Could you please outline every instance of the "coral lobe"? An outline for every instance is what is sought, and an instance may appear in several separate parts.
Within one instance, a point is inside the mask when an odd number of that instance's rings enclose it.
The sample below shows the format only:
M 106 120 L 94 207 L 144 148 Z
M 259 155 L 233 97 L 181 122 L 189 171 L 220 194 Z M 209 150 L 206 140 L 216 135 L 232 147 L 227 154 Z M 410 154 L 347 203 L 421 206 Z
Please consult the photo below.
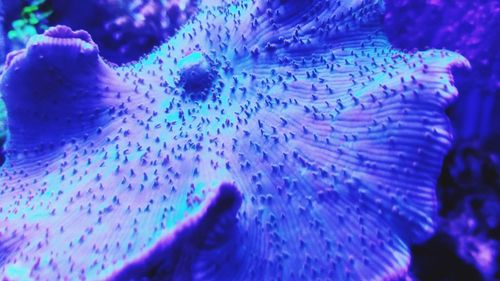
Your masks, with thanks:
M 0 273 L 9 279 L 31 280 L 137 280 L 143 278 L 155 280 L 384 280 L 405 277 L 409 261 L 408 244 L 424 240 L 433 232 L 436 207 L 434 186 L 444 157 L 452 139 L 444 109 L 456 96 L 449 68 L 468 63 L 460 55 L 440 49 L 408 54 L 392 48 L 380 29 L 384 1 L 240 1 L 206 7 L 168 42 L 137 62 L 121 66 L 110 65 L 98 56 L 98 49 L 86 32 L 57 26 L 36 37 L 7 67 L 0 84 L 8 115 L 9 136 L 6 146 L 6 161 L 0 172 Z

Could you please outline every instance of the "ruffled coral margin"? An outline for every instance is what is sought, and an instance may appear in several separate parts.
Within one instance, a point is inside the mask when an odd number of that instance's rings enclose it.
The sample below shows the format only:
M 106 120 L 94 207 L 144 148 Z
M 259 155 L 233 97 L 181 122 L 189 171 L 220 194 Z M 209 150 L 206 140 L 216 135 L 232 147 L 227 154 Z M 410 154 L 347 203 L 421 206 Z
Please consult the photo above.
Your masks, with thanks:
M 452 130 L 443 109 L 457 96 L 449 68 L 468 62 L 458 54 L 441 50 L 407 54 L 392 48 L 380 29 L 384 1 L 237 1 L 204 10 L 171 40 L 140 61 L 121 67 L 110 66 L 99 57 L 97 47 L 83 31 L 74 31 L 58 26 L 28 43 L 28 49 L 12 57 L 0 84 L 7 108 L 10 137 L 6 150 L 7 161 L 0 171 L 0 272 L 9 279 L 36 280 L 126 278 L 146 277 L 177 280 L 318 280 L 385 280 L 405 275 L 409 262 L 408 244 L 420 242 L 433 233 L 436 209 L 435 186 L 444 156 L 452 142 Z

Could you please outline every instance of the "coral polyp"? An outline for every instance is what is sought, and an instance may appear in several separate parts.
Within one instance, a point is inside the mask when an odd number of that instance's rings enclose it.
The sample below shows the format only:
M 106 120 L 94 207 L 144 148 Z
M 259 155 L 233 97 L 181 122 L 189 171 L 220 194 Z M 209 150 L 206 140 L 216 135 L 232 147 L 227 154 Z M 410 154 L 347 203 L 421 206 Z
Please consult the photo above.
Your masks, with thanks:
M 451 129 L 444 110 L 457 95 L 450 72 L 451 67 L 469 64 L 460 55 L 440 49 L 408 54 L 391 47 L 380 28 L 384 1 L 252 1 L 240 0 L 204 8 L 169 41 L 138 61 L 122 66 L 110 65 L 99 56 L 98 48 L 87 33 L 60 25 L 32 38 L 24 50 L 9 54 L 0 86 L 7 110 L 8 138 L 5 148 L 6 161 L 0 172 L 0 273 L 9 280 L 388 280 L 405 277 L 409 262 L 409 244 L 424 240 L 433 232 L 436 204 L 434 188 L 443 157 L 451 145 Z
M 184 95 L 188 96 L 192 99 L 199 100 L 197 99 L 205 100 L 217 75 L 216 67 L 212 66 L 202 54 L 198 52 L 194 52 L 182 58 L 178 65 L 180 68 L 180 72 L 178 85 L 183 91 Z M 212 90 L 213 95 L 216 95 L 218 91 L 216 89 Z

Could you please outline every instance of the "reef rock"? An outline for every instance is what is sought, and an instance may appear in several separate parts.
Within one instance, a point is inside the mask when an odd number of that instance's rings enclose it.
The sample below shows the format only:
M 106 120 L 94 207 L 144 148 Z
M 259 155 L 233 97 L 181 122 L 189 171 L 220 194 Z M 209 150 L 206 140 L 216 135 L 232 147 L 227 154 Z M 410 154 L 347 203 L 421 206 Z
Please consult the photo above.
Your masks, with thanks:
M 0 87 L 7 108 L 9 133 L 5 149 L 6 161 L 0 172 L 0 274 L 8 280 L 390 280 L 405 277 L 410 259 L 408 245 L 426 239 L 433 233 L 436 211 L 435 186 L 443 158 L 453 139 L 444 109 L 457 95 L 450 73 L 451 66 L 469 64 L 462 56 L 440 49 L 408 54 L 392 48 L 380 30 L 384 1 L 251 1 L 241 0 L 205 9 L 168 42 L 137 62 L 117 68 L 101 60 L 98 48 L 87 33 L 58 26 L 32 38 L 25 50 L 9 54 Z

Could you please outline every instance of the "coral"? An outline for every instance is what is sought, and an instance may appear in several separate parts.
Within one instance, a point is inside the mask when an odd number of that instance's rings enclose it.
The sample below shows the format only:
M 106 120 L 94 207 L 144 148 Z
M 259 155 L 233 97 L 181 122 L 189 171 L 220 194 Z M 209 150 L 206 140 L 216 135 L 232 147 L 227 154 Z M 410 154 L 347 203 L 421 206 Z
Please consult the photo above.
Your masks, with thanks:
M 444 156 L 451 144 L 450 124 L 443 110 L 458 96 L 450 74 L 450 67 L 469 64 L 462 56 L 441 49 L 408 54 L 392 48 L 381 30 L 384 1 L 252 1 L 241 0 L 204 9 L 172 39 L 138 62 L 118 67 L 107 64 L 99 55 L 99 49 L 86 31 L 74 31 L 59 25 L 31 38 L 25 50 L 9 53 L 0 85 L 7 109 L 9 136 L 6 146 L 6 160 L 0 172 L 0 272 L 10 280 L 56 280 L 60 279 L 155 280 L 389 280 L 406 276 L 410 259 L 408 245 L 427 239 L 434 231 L 437 208 L 434 189 Z
M 196 11 L 196 0 L 188 0 L 171 1 L 163 0 L 99 0 L 77 1 L 53 0 L 52 5 L 54 9 L 54 14 L 51 18 L 51 25 L 63 24 L 75 29 L 83 29 L 89 32 L 100 47 L 102 56 L 111 62 L 120 64 L 130 62 L 138 59 L 142 56 L 151 52 L 153 48 L 159 46 L 175 33 L 181 25 L 185 23 Z M 93 17 L 85 16 L 89 14 Z
M 489 142 L 497 143 L 495 150 L 500 153 L 500 147 L 497 140 L 500 135 L 500 127 L 496 122 L 500 117 L 500 111 L 494 109 L 500 105 L 500 99 L 498 94 L 500 86 L 500 56 L 497 50 L 500 49 L 500 42 L 497 30 L 500 23 L 500 3 L 496 1 L 440 0 L 388 0 L 384 26 L 391 43 L 400 48 L 424 50 L 430 48 L 444 48 L 457 51 L 469 60 L 472 66 L 470 69 L 457 71 L 455 75 L 459 92 L 461 96 L 449 111 L 458 140 Z
M 0 98 L 0 167 L 4 162 L 5 158 L 4 156 L 4 152 L 3 148 L 8 136 L 7 118 L 7 114 L 4 102 Z
M 498 266 L 500 259 L 499 250 L 500 212 L 500 163 L 495 155 L 486 151 L 476 143 L 456 145 L 445 158 L 437 192 L 440 204 L 438 223 L 435 236 L 424 244 L 412 247 L 412 270 L 418 278 L 417 280 L 496 280 L 500 278 L 500 272 Z
M 78 1 L 56 0 L 30 0 L 24 7 L 22 1 L 9 1 L 6 5 L 6 20 L 12 27 L 9 33 L 8 50 L 16 50 L 24 47 L 30 37 L 47 29 L 47 26 L 66 25 L 74 29 L 83 29 L 90 33 L 95 41 L 99 44 L 102 57 L 111 62 L 121 64 L 133 61 L 150 52 L 155 47 L 159 46 L 175 33 L 197 10 L 198 1 L 192 0 L 180 0 L 176 1 L 164 0 L 96 0 Z
M 424 245 L 416 247 L 411 259 L 416 263 L 414 269 L 419 280 L 496 280 L 500 278 L 500 268 L 494 268 L 493 264 L 500 264 L 500 257 L 496 250 L 500 241 L 496 238 L 499 227 L 495 222 L 500 220 L 500 214 L 497 210 L 500 203 L 500 183 L 493 159 L 500 159 L 500 126 L 497 121 L 500 117 L 500 98 L 498 89 L 500 85 L 499 74 L 500 64 L 498 30 L 500 16 L 500 5 L 498 1 L 436 0 L 388 0 L 384 24 L 384 29 L 393 45 L 400 48 L 424 50 L 431 48 L 444 48 L 458 51 L 471 62 L 471 68 L 455 71 L 454 75 L 460 96 L 447 111 L 452 121 L 456 141 L 452 150 L 446 157 L 437 190 L 440 208 L 437 231 L 437 237 L 432 239 Z M 468 268 L 476 270 L 479 277 L 472 277 L 465 272 L 456 270 Z M 448 251 L 436 245 L 443 237 L 447 237 Z M 465 265 L 454 264 L 453 260 Z M 446 258 L 442 253 L 450 253 Z

